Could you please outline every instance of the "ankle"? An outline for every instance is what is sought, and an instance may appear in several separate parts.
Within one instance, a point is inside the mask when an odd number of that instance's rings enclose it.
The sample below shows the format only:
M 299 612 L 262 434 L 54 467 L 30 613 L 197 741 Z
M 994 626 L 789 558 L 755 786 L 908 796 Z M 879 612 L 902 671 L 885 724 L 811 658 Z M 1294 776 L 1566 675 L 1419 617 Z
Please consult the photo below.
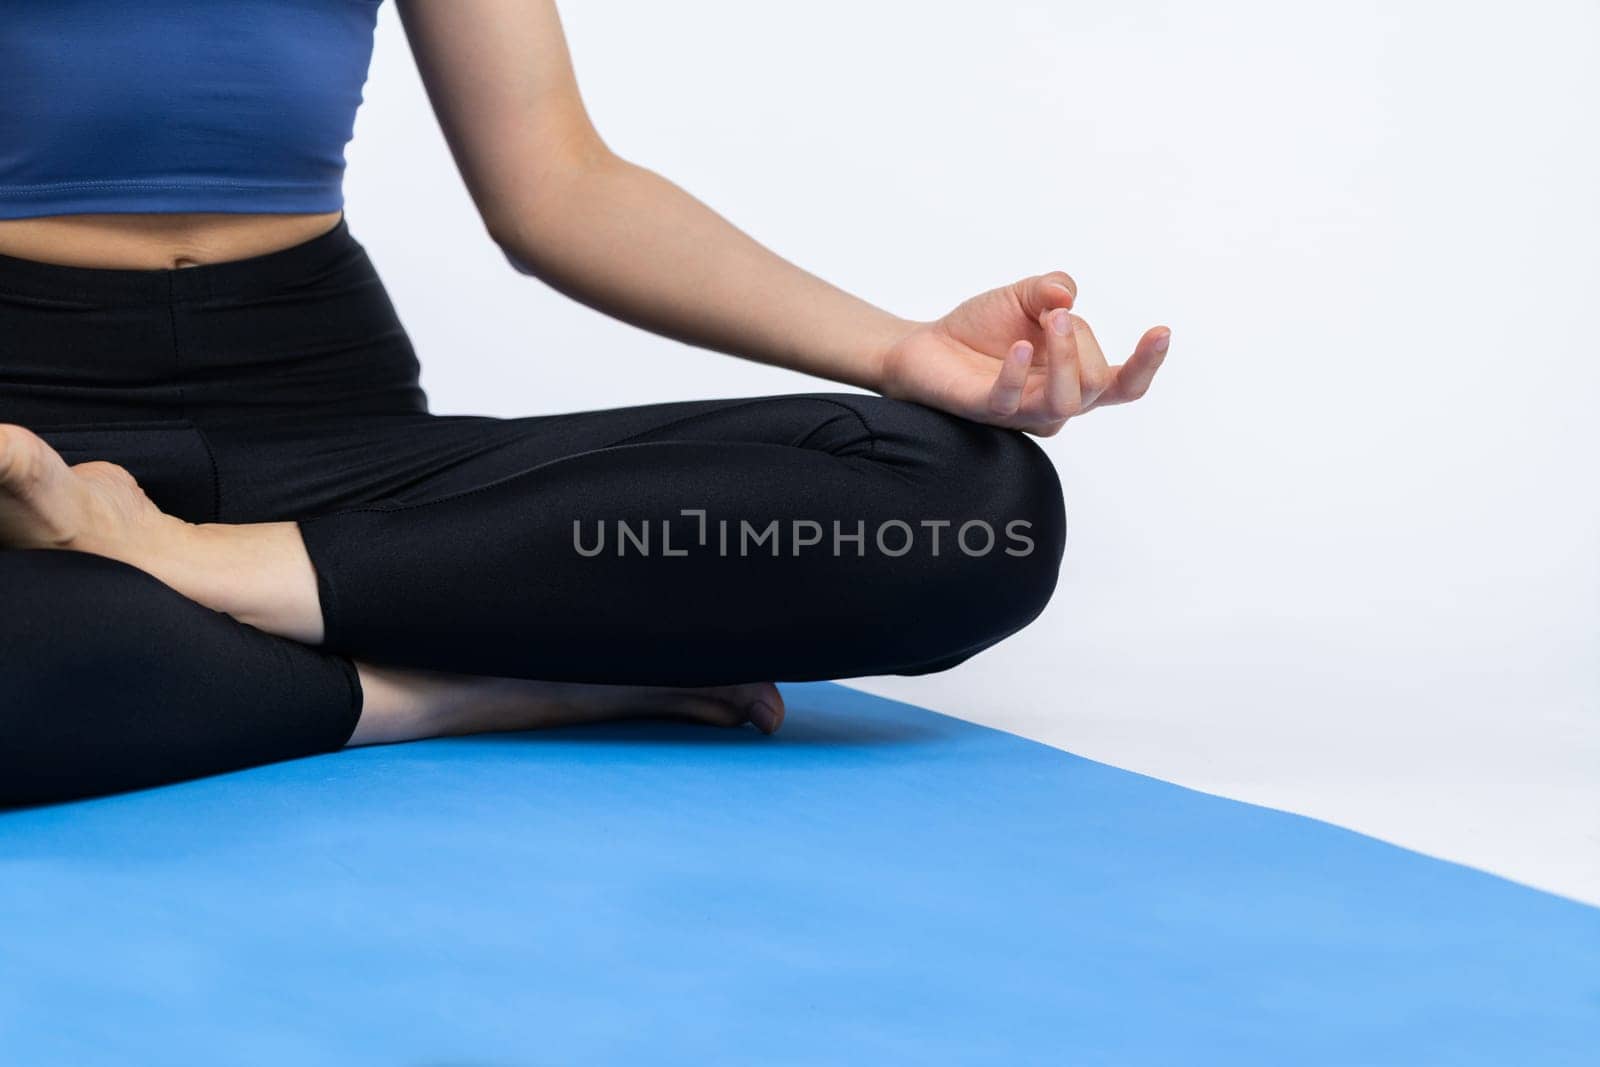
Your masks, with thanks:
M 480 732 L 493 726 L 485 712 L 500 702 L 506 682 L 500 679 L 469 677 L 356 663 L 363 694 L 362 714 L 349 745 L 387 743 Z
M 259 629 L 311 645 L 321 644 L 325 633 L 315 572 L 295 523 L 229 524 L 184 524 L 169 531 L 174 546 L 182 554 L 185 579 L 200 595 L 195 599 Z

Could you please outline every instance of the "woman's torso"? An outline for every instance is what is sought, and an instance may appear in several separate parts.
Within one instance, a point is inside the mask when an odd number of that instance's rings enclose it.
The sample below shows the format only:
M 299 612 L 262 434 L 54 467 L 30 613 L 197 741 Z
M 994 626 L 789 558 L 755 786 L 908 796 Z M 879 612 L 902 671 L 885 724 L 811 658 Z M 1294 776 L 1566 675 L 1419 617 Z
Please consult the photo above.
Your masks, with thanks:
M 115 0 L 5 0 L 0 5 L 0 255 L 83 268 L 170 269 L 272 253 L 328 231 L 340 218 L 344 153 L 363 94 L 381 0 L 151 0 L 132 4 Z
M 81 214 L 0 220 L 0 254 L 34 261 L 84 267 L 120 269 L 169 269 L 241 259 L 285 249 L 326 232 L 339 221 L 340 211 L 303 214 L 233 214 L 209 213 Z

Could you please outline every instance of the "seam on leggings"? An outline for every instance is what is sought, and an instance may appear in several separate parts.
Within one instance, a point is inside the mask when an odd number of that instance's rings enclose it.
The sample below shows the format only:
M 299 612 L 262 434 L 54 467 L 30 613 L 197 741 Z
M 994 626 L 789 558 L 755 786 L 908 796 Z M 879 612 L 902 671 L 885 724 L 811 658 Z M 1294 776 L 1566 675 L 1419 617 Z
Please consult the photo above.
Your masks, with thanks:
M 739 401 L 707 411 L 677 417 L 647 429 L 621 437 L 601 446 L 552 458 L 480 485 L 470 486 L 440 497 L 407 503 L 386 503 L 379 501 L 319 514 L 308 518 L 322 517 L 326 515 L 368 512 L 382 513 L 405 510 L 453 500 L 492 488 L 502 483 L 534 472 L 552 464 L 614 448 L 633 447 L 639 438 L 713 414 L 759 405 L 776 397 L 763 397 Z M 504 448 L 512 447 L 518 442 L 514 440 L 493 443 L 483 449 L 417 476 L 409 484 L 417 484 Z M 717 443 L 713 442 L 669 442 L 647 442 L 653 444 L 692 443 Z M 391 494 L 401 489 L 391 489 Z
M 333 623 L 339 616 L 338 610 L 339 598 L 326 569 L 318 564 L 312 553 L 311 540 L 304 535 L 303 526 L 305 520 L 301 520 L 302 528 L 302 539 L 308 556 L 311 560 L 318 594 L 318 602 L 324 624 L 324 629 L 321 645 L 325 650 L 338 645 L 338 636 Z
M 721 414 L 767 403 L 776 399 L 786 399 L 798 396 L 806 396 L 810 394 L 781 394 L 743 400 L 705 411 L 680 416 L 650 428 L 619 438 L 608 447 L 623 446 L 635 441 L 639 438 L 684 424 L 711 414 Z
M 212 445 L 206 432 L 192 420 L 188 420 L 204 449 L 210 467 L 212 486 L 212 522 L 221 522 L 222 508 L 222 492 L 219 467 Z
M 701 412 L 676 418 L 649 429 L 631 434 L 612 443 L 611 447 L 625 446 L 641 437 L 692 421 L 712 413 L 718 414 L 767 403 L 774 400 L 803 399 L 821 402 L 844 410 L 858 422 L 869 441 L 868 461 L 877 459 L 879 436 L 860 412 L 832 396 L 815 392 L 795 394 L 776 394 L 745 400 L 714 409 L 714 412 Z M 889 470 L 908 482 L 916 481 L 892 465 L 885 465 L 885 469 Z M 808 432 L 798 445 L 776 447 L 793 447 L 806 448 L 805 443 L 818 432 L 818 428 Z M 835 458 L 843 459 L 856 458 L 839 456 Z
M 767 403 L 776 400 L 804 399 L 819 401 L 845 410 L 859 422 L 870 441 L 869 452 L 875 455 L 878 439 L 863 416 L 854 409 L 830 396 L 816 393 L 776 394 L 744 400 L 713 409 L 674 418 L 649 429 L 628 435 L 613 442 L 613 446 L 624 445 L 646 435 L 656 433 L 713 414 L 721 414 Z M 818 431 L 812 430 L 802 440 L 808 440 Z
M 372 504 L 320 513 L 299 520 L 303 524 L 338 515 L 369 513 L 397 513 L 457 500 L 498 487 L 502 484 L 528 475 L 552 465 L 617 448 L 645 447 L 656 444 L 718 444 L 724 442 L 706 441 L 679 441 L 632 443 L 636 438 L 701 416 L 691 414 L 609 444 L 557 457 L 483 484 L 470 487 L 433 499 L 406 503 Z M 856 416 L 872 439 L 871 449 L 876 449 L 876 439 L 862 417 L 846 405 L 814 394 L 785 394 L 793 397 L 819 400 L 840 407 Z M 760 404 L 775 398 L 765 397 L 740 402 L 728 408 L 717 409 L 723 411 Z M 778 448 L 799 447 L 756 441 Z
M 212 445 L 203 429 L 197 425 L 191 417 L 183 384 L 184 361 L 182 356 L 176 312 L 176 293 L 174 273 L 168 275 L 168 297 L 167 306 L 174 362 L 177 373 L 176 389 L 181 417 L 194 431 L 201 444 L 206 456 L 211 478 L 212 522 L 221 522 L 221 490 L 220 471 Z
M 897 463 L 884 461 L 878 455 L 878 449 L 880 434 L 874 431 L 865 416 L 854 408 L 831 395 L 813 394 L 805 394 L 815 399 L 839 407 L 855 417 L 870 440 L 868 455 L 864 457 L 838 457 L 842 459 L 853 458 L 863 458 L 870 462 L 876 462 L 880 470 L 892 474 L 906 484 L 916 486 L 919 480 Z M 893 401 L 897 403 L 915 403 L 908 401 Z M 893 399 L 880 396 L 881 399 Z
M 553 465 L 617 448 L 648 447 L 652 444 L 712 444 L 716 442 L 651 442 L 642 444 L 620 445 L 609 445 L 560 456 L 504 476 L 484 484 L 465 488 L 433 499 L 404 503 L 372 504 L 320 513 L 297 520 L 303 525 L 336 516 L 365 513 L 395 513 L 422 508 L 457 500 L 494 489 L 505 483 L 524 477 Z
M 844 410 L 858 422 L 869 441 L 869 458 L 876 458 L 878 448 L 879 436 L 874 432 L 864 416 L 857 410 L 831 396 L 816 394 L 804 394 L 811 398 Z M 807 440 L 818 431 L 814 430 L 806 436 Z

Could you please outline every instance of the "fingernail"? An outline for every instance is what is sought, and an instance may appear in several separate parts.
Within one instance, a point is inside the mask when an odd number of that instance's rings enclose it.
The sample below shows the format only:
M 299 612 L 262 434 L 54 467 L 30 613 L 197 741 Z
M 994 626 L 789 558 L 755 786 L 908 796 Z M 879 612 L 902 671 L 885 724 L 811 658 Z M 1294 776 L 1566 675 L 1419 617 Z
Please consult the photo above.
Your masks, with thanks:
M 1059 336 L 1064 336 L 1069 332 L 1070 326 L 1070 315 L 1064 311 L 1059 311 L 1051 318 L 1051 326 L 1055 334 Z
M 750 721 L 765 733 L 770 734 L 776 730 L 778 723 L 778 716 L 776 710 L 764 701 L 757 701 L 752 704 L 750 711 Z
M 1161 335 L 1156 341 L 1154 345 L 1154 350 L 1158 353 L 1165 353 L 1168 349 L 1170 342 L 1171 336 L 1170 332 Z
M 1048 287 L 1059 290 L 1065 294 L 1069 302 L 1069 307 L 1071 302 L 1075 299 L 1071 289 L 1063 283 L 1059 282 L 1051 282 Z

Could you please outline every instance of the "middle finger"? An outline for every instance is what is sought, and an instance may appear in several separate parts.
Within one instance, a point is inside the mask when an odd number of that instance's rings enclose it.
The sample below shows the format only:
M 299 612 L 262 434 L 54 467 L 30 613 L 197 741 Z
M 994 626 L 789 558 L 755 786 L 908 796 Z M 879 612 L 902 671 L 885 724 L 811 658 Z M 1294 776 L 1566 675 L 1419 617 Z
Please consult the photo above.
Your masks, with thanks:
M 1072 315 L 1064 309 L 1055 309 L 1045 316 L 1046 352 L 1047 375 L 1043 393 L 1044 411 L 1040 413 L 1048 421 L 1070 418 L 1082 409 L 1083 401 L 1080 385 L 1080 372 L 1077 341 Z

